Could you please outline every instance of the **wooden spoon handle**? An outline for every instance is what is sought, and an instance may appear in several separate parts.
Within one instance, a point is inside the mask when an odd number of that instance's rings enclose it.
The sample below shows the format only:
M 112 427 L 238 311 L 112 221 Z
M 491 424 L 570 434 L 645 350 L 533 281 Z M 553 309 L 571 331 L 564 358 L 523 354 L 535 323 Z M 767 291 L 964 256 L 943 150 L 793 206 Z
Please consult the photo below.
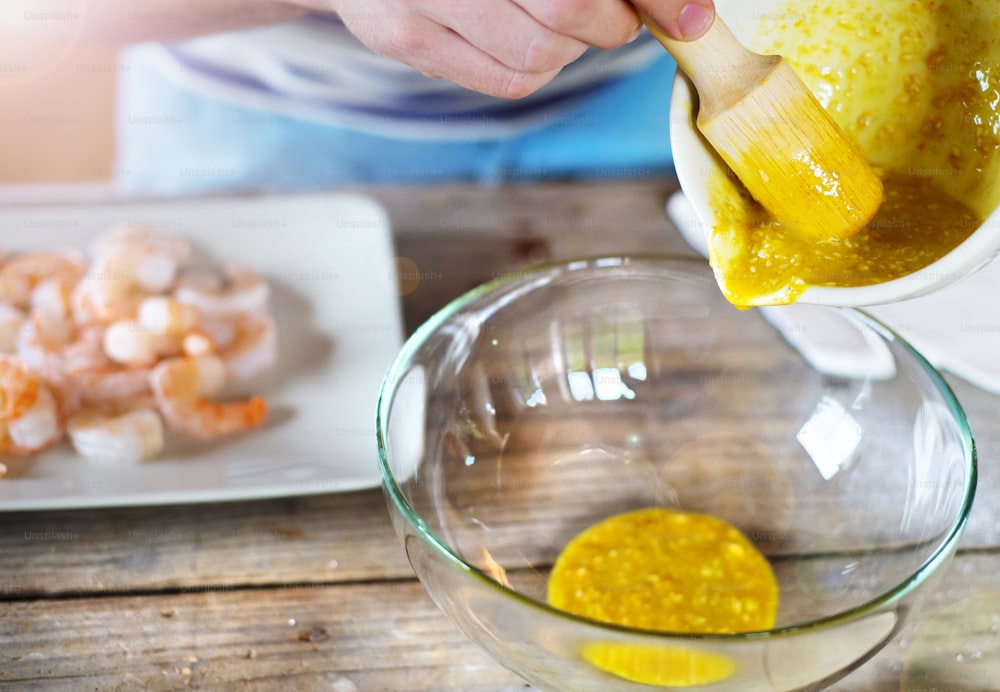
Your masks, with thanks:
M 649 31 L 672 56 L 680 68 L 694 83 L 701 101 L 701 109 L 711 111 L 723 109 L 739 100 L 743 95 L 757 86 L 777 64 L 782 59 L 775 55 L 760 55 L 749 50 L 740 43 L 720 17 L 716 16 L 709 30 L 699 39 L 692 41 L 683 41 L 672 38 L 648 17 L 642 14 L 641 19 Z

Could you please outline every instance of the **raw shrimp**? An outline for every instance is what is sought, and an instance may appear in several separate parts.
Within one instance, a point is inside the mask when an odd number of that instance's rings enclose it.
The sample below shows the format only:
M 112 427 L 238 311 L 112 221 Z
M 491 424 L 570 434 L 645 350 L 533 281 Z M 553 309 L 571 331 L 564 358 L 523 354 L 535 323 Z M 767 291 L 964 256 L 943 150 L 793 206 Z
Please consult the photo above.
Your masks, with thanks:
M 0 358 L 0 422 L 9 422 L 25 414 L 36 402 L 41 388 L 41 384 L 38 378 L 30 372 L 27 366 L 22 360 L 4 353 Z
M 162 421 L 158 413 L 151 408 L 138 408 L 120 413 L 106 413 L 95 411 L 85 411 L 72 416 L 67 423 L 67 432 L 72 446 L 83 457 L 107 463 L 133 465 L 156 457 L 164 448 L 164 434 Z
M 51 392 L 42 385 L 38 390 L 34 403 L 24 412 L 16 418 L 0 423 L 0 454 L 15 456 L 29 456 L 49 447 L 60 439 L 62 435 L 57 401 Z
M 31 305 L 32 293 L 37 285 L 49 279 L 56 279 L 71 286 L 82 278 L 86 270 L 86 264 L 82 256 L 74 251 L 62 251 L 21 253 L 10 257 L 0 268 L 0 300 L 10 303 L 25 310 Z
M 10 304 L 0 302 L 0 353 L 12 354 L 16 353 L 18 336 L 27 318 L 26 314 L 21 310 Z
M 261 312 L 266 311 L 270 297 L 270 286 L 254 271 L 244 266 L 232 265 L 227 269 L 222 277 L 213 274 L 195 273 L 182 274 L 178 280 L 174 295 L 176 299 L 199 309 L 202 315 L 207 316 L 229 315 L 245 312 Z
M 277 334 L 273 318 L 266 314 L 243 313 L 232 316 L 228 320 L 232 326 L 233 335 L 228 344 L 218 350 L 218 354 L 225 362 L 228 375 L 236 379 L 246 379 L 258 374 L 273 365 L 277 356 Z
M 253 396 L 246 400 L 222 403 L 206 399 L 206 392 L 218 387 L 220 382 L 225 382 L 225 364 L 220 358 L 210 355 L 194 358 L 181 357 L 164 360 L 154 368 L 151 377 L 152 388 L 160 410 L 168 427 L 178 432 L 197 439 L 210 439 L 241 433 L 260 425 L 267 416 L 267 404 L 260 396 Z

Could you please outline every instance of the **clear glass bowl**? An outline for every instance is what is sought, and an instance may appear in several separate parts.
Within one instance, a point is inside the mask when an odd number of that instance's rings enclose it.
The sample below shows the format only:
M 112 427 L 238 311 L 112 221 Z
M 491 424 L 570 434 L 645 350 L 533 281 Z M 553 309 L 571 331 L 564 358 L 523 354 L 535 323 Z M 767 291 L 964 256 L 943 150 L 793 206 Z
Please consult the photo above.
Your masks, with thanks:
M 730 665 L 726 677 L 698 689 L 783 690 L 824 686 L 850 673 L 890 641 L 919 602 L 919 594 L 953 555 L 971 508 L 976 482 L 976 452 L 964 413 L 946 383 L 921 356 L 888 329 L 858 310 L 830 308 L 831 325 L 866 339 L 874 350 L 871 364 L 844 375 L 817 372 L 784 336 L 754 310 L 740 311 L 722 299 L 706 262 L 681 258 L 642 256 L 593 258 L 542 267 L 477 288 L 440 311 L 408 340 L 386 375 L 378 406 L 377 435 L 384 486 L 393 522 L 418 577 L 438 606 L 471 638 L 503 665 L 544 690 L 653 689 L 588 664 L 581 652 L 593 644 L 619 643 L 672 667 L 694 667 L 701 656 L 718 656 Z M 604 624 L 554 609 L 545 602 L 547 576 L 558 553 L 583 529 L 613 514 L 654 505 L 712 514 L 736 526 L 767 556 L 780 586 L 777 626 L 768 631 L 726 636 L 642 631 Z

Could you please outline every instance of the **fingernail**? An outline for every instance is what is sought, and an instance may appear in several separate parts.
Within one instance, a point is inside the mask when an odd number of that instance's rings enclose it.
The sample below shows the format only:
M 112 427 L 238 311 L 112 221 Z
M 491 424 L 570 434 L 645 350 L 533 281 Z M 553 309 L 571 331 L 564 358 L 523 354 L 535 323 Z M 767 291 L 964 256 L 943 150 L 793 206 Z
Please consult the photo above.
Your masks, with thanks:
M 691 3 L 684 6 L 681 11 L 678 18 L 678 27 L 683 39 L 688 40 L 692 40 L 700 37 L 709 29 L 714 20 L 715 12 L 702 4 Z
M 631 43 L 638 39 L 642 33 L 643 26 L 641 22 L 631 36 L 627 39 L 626 43 Z

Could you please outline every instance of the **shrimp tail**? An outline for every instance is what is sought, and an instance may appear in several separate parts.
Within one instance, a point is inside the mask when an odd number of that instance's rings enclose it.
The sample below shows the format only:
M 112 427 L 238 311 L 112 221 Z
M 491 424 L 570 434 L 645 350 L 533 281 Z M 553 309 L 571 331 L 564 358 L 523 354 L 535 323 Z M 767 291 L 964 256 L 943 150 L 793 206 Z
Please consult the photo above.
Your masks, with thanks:
M 266 417 L 268 409 L 266 401 L 261 397 L 256 395 L 244 400 L 225 402 L 215 401 L 206 397 L 219 390 L 225 379 L 225 364 L 216 356 L 180 357 L 167 359 L 155 367 L 150 376 L 150 383 L 160 412 L 166 424 L 171 430 L 192 438 L 206 440 L 244 433 L 262 424 Z

